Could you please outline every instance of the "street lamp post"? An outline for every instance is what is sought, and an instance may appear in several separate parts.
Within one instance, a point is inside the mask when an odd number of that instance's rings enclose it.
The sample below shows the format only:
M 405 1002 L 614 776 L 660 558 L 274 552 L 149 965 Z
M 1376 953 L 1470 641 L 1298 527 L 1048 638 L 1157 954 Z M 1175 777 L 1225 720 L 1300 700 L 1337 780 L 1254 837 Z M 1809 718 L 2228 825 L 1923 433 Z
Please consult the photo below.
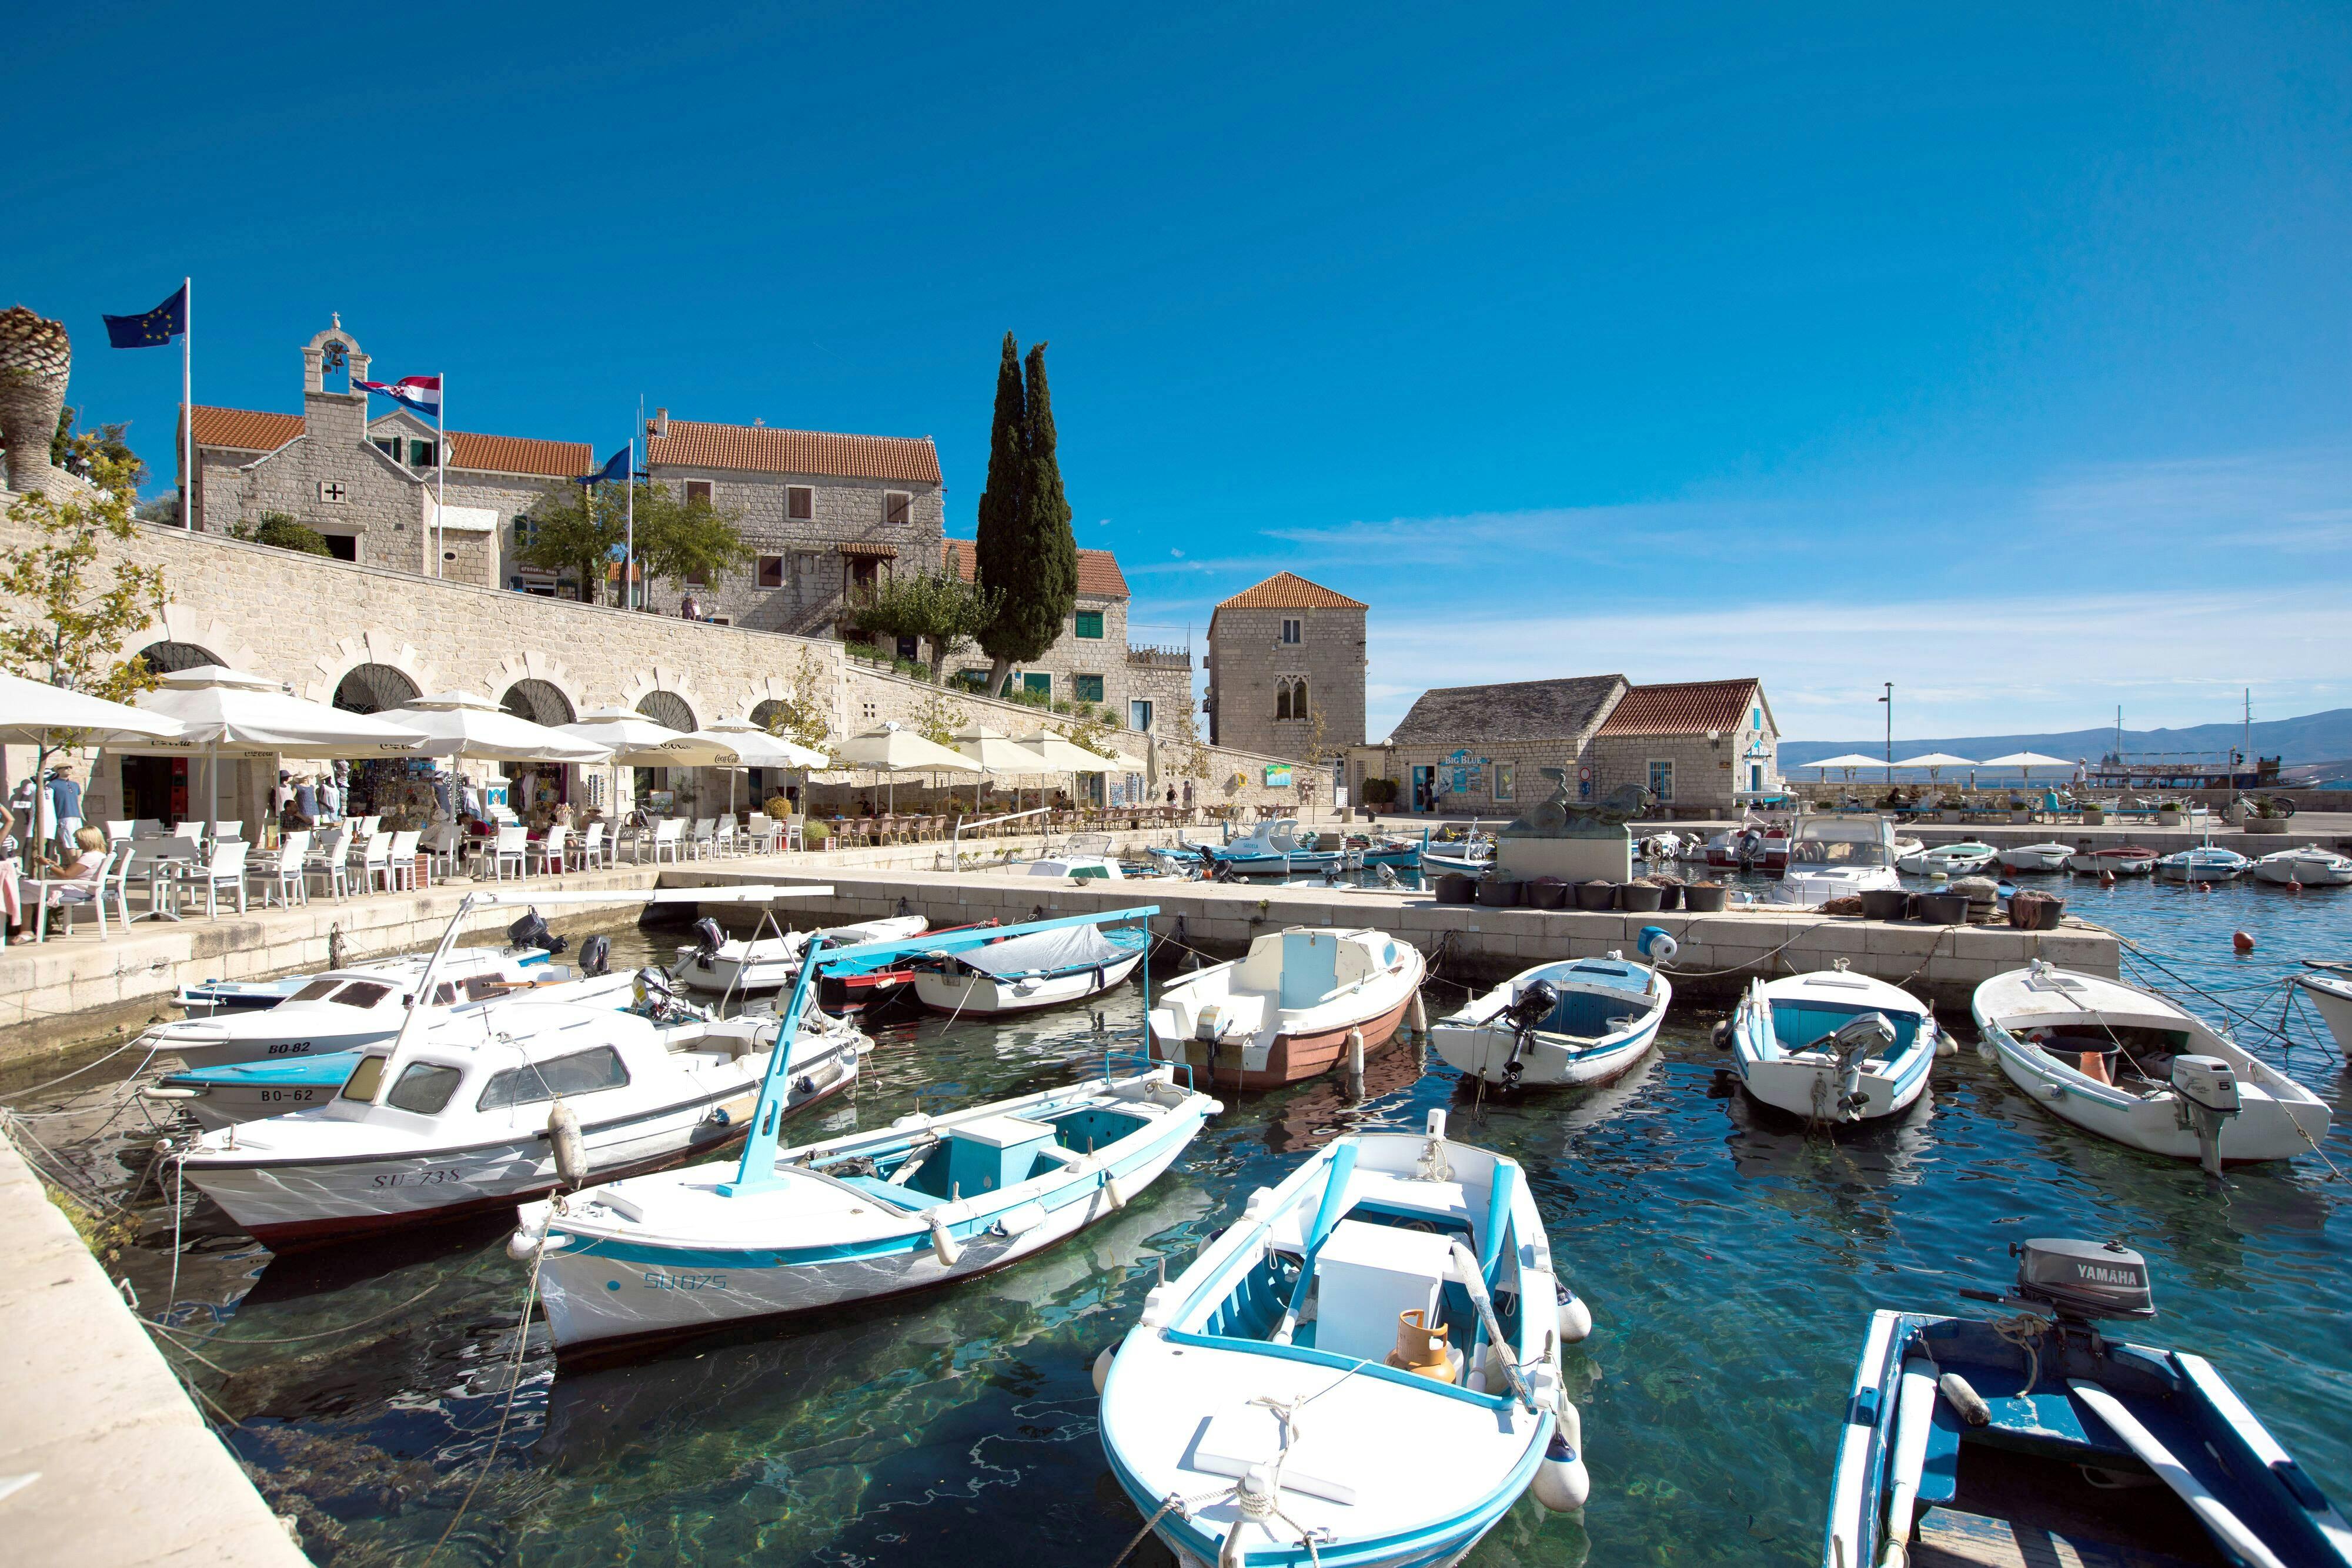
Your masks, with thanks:
M 1893 682 L 1885 682 L 1885 693 L 1877 700 L 1885 706 L 1885 753 L 1886 769 L 1885 779 L 1891 789 L 1892 779 L 1892 698 Z

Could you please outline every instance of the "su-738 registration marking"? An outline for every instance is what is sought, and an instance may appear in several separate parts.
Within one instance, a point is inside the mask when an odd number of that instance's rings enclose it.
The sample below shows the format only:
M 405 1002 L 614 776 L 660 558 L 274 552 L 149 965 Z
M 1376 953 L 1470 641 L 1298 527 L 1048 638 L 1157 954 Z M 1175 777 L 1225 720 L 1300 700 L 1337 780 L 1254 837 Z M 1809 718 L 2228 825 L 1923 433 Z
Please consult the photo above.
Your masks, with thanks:
M 377 1188 L 436 1186 L 457 1183 L 463 1179 L 461 1172 L 454 1167 L 437 1167 L 417 1171 L 378 1174 L 372 1178 L 372 1185 Z

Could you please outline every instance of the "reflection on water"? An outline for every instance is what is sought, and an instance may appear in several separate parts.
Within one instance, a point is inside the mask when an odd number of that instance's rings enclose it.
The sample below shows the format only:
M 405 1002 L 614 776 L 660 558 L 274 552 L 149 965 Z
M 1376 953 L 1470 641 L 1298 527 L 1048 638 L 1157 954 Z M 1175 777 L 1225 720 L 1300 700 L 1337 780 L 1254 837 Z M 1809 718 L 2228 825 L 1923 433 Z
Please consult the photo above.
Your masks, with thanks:
M 524 1275 L 504 1257 L 502 1224 L 419 1234 L 351 1250 L 273 1260 L 191 1199 L 173 1317 L 216 1337 L 186 1369 L 242 1426 L 229 1438 L 328 1568 L 419 1562 L 483 1475 L 443 1560 L 502 1563 L 1108 1563 L 1141 1523 L 1106 1471 L 1095 1427 L 1090 1361 L 1131 1322 L 1146 1292 L 1312 1148 L 1350 1127 L 1411 1127 L 1444 1106 L 1457 1134 L 1521 1158 L 1566 1270 L 1598 1322 L 1567 1368 L 1584 1411 L 1595 1492 L 1583 1520 L 1553 1518 L 1523 1500 L 1469 1560 L 1475 1564 L 1815 1563 L 1831 1441 L 1866 1312 L 1878 1304 L 1957 1310 L 1957 1287 L 2008 1281 L 2007 1242 L 2035 1233 L 2124 1237 L 2150 1254 L 2163 1317 L 2140 1336 L 2211 1354 L 2324 1483 L 2352 1491 L 2352 1432 L 2333 1414 L 2352 1363 L 2337 1314 L 2347 1275 L 2343 1193 L 2315 1159 L 2231 1174 L 2227 1183 L 2083 1135 L 2011 1091 L 1954 1017 L 1963 1051 L 1937 1064 L 1933 1096 L 1895 1124 L 1820 1134 L 1745 1101 L 1707 1039 L 1708 1014 L 1677 1010 L 1655 1051 L 1613 1084 L 1570 1093 L 1481 1094 L 1403 1046 L 1372 1055 L 1362 1105 L 1329 1079 L 1233 1103 L 1149 1197 L 1057 1251 L 947 1291 L 740 1332 L 651 1358 L 557 1372 L 539 1331 L 525 1342 L 510 1424 L 485 1476 L 515 1355 Z M 2110 892 L 2047 878 L 2077 913 L 2116 925 L 2248 1015 L 2276 1016 L 2277 982 L 2304 953 L 2342 955 L 2352 896 L 2126 883 Z M 1008 1025 L 904 1018 L 883 1026 L 858 1095 L 793 1125 L 802 1140 L 1064 1081 L 1103 1049 L 1084 1012 Z M 154 1136 L 137 1113 L 92 1093 L 73 1161 L 119 1191 L 130 1186 Z M 151 1311 L 169 1294 L 171 1225 L 151 1185 L 139 1199 L 150 1223 L 121 1265 Z M 2343 1063 L 2308 1044 L 2284 1059 L 2325 1099 L 2344 1103 Z M 1140 999 L 1130 988 L 1107 1008 L 1114 1032 L 1135 1028 Z M 616 940 L 616 963 L 667 950 L 633 931 Z M 2352 1134 L 2339 1125 L 2326 1152 L 2352 1170 Z M 2231 954 L 2237 928 L 2257 936 L 2253 957 Z M 1435 1011 L 1460 999 L 1438 982 Z

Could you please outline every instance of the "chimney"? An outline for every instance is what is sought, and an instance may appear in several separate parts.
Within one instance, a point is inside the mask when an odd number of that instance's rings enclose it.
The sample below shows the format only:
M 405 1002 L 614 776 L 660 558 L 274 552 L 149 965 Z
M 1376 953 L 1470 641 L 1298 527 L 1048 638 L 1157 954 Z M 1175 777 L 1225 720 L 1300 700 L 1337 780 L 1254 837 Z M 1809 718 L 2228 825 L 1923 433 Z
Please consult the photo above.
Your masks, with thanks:
M 657 408 L 655 417 L 646 422 L 646 434 L 650 436 L 665 438 L 668 435 L 668 419 L 667 408 Z

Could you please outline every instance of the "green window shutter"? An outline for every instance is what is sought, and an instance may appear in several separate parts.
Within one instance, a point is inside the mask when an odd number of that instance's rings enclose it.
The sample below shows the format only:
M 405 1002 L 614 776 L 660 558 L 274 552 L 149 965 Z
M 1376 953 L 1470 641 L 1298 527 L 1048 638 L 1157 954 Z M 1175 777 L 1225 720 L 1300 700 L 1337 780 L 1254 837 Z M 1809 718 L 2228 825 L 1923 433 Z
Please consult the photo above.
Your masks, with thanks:
M 1079 639 L 1100 640 L 1104 635 L 1103 612 L 1097 611 L 1080 611 L 1076 613 L 1075 636 Z
M 1078 674 L 1074 677 L 1074 695 L 1078 701 L 1098 703 L 1104 700 L 1104 677 L 1098 674 Z
M 1051 674 L 1029 673 L 1023 676 L 1024 688 L 1028 692 L 1049 697 L 1051 694 Z

